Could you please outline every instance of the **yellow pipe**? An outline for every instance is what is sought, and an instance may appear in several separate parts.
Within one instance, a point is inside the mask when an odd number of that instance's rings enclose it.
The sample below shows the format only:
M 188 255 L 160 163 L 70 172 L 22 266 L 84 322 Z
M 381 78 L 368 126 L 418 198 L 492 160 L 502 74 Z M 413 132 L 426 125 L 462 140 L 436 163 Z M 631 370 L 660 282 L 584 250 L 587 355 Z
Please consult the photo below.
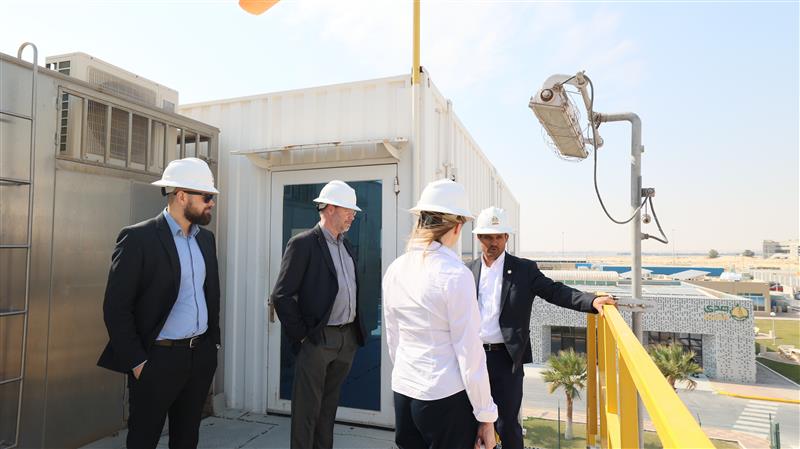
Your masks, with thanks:
M 420 0 L 413 0 L 413 57 L 412 80 L 412 85 L 418 85 L 420 77 Z

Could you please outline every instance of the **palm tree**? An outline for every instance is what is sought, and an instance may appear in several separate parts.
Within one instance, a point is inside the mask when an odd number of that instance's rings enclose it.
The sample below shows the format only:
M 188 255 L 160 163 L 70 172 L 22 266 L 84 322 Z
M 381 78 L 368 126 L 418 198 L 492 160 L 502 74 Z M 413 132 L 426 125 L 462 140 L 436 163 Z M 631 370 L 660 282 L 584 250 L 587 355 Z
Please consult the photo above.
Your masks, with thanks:
M 585 386 L 587 378 L 586 363 L 585 355 L 578 354 L 571 348 L 550 357 L 547 362 L 549 368 L 542 373 L 543 379 L 549 383 L 549 392 L 551 394 L 559 388 L 563 388 L 567 401 L 567 420 L 564 438 L 568 440 L 573 438 L 572 422 L 573 408 L 573 399 L 576 398 L 580 399 L 580 392 Z
M 696 387 L 696 383 L 690 376 L 703 372 L 702 368 L 698 364 L 693 361 L 695 355 L 693 351 L 685 351 L 681 345 L 672 343 L 670 344 L 657 344 L 649 347 L 648 351 L 655 364 L 675 391 L 675 382 L 682 381 L 687 382 L 689 391 Z

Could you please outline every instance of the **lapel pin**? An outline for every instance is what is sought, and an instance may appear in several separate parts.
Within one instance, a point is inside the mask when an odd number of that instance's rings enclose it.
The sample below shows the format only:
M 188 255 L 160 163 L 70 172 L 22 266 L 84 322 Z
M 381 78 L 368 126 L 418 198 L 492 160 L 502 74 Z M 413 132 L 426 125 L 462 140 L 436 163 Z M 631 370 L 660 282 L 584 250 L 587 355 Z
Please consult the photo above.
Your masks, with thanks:
M 511 270 L 507 270 L 507 274 L 511 274 L 513 272 Z

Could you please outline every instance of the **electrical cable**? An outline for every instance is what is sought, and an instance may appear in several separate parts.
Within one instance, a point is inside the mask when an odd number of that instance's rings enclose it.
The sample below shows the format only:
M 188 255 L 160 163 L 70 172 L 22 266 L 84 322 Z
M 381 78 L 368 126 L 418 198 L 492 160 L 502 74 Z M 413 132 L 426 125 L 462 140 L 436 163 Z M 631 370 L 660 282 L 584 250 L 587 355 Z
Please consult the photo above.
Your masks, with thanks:
M 598 156 L 599 149 L 597 143 L 596 128 L 593 111 L 594 93 L 594 89 L 592 81 L 588 76 L 584 75 L 591 89 L 590 100 L 588 107 L 588 112 L 591 130 L 592 130 L 592 138 L 594 149 L 594 156 L 593 179 L 595 192 L 602 209 L 608 218 L 613 222 L 617 224 L 626 224 L 630 222 L 635 218 L 647 201 L 647 196 L 636 209 L 630 217 L 624 221 L 618 220 L 611 216 L 606 207 L 600 194 L 597 179 Z
M 658 229 L 663 239 L 650 235 L 648 237 L 658 241 L 664 244 L 668 244 L 669 240 L 663 230 L 661 226 L 655 210 L 653 202 L 652 197 L 648 196 L 647 199 L 649 203 L 649 206 L 653 213 L 653 216 Z
M 597 179 L 598 156 L 597 156 L 599 148 L 597 142 L 596 124 L 593 110 L 594 94 L 594 89 L 592 81 L 587 75 L 583 74 L 591 88 L 590 97 L 588 108 L 589 124 L 592 134 L 592 144 L 594 148 L 594 153 L 593 180 L 595 192 L 602 209 L 608 218 L 613 222 L 617 224 L 626 224 L 632 221 L 648 203 L 659 231 L 663 239 L 655 236 L 644 233 L 642 235 L 645 239 L 651 238 L 667 245 L 669 241 L 661 226 L 654 207 L 653 201 L 651 196 L 645 196 L 643 200 L 630 217 L 624 221 L 618 220 L 611 216 L 606 207 L 600 194 Z M 574 74 L 559 84 L 561 87 L 576 77 Z

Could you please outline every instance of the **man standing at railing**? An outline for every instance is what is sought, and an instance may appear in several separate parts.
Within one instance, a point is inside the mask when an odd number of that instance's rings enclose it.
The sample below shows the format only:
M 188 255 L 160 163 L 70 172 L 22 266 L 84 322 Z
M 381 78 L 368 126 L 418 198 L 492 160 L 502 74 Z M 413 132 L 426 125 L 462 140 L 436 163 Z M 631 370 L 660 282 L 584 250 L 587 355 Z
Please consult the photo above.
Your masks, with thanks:
M 522 430 L 518 420 L 522 397 L 523 364 L 532 362 L 529 328 L 533 301 L 537 296 L 557 306 L 588 313 L 602 312 L 602 305 L 617 303 L 612 297 L 585 293 L 549 279 L 538 268 L 536 262 L 515 257 L 506 253 L 506 245 L 513 230 L 507 223 L 506 214 L 501 208 L 491 207 L 482 211 L 477 219 L 473 233 L 479 237 L 482 253 L 481 259 L 468 263 L 476 281 L 481 319 L 480 335 L 484 344 L 492 394 L 499 413 L 496 428 L 504 449 L 523 449 Z

